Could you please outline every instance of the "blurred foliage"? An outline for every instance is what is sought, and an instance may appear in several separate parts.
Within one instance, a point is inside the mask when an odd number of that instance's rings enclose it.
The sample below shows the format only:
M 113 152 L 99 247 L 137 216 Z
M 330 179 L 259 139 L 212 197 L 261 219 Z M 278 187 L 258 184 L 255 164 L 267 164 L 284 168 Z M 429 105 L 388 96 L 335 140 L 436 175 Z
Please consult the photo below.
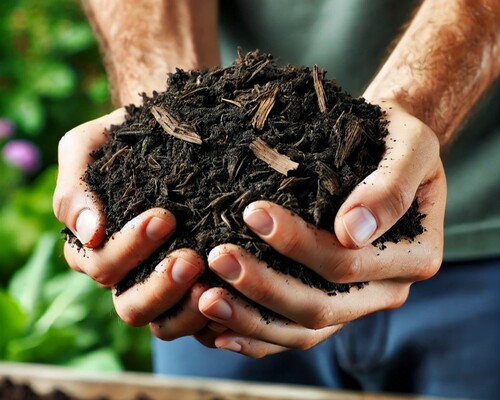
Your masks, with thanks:
M 92 33 L 77 0 L 1 0 L 0 5 L 0 96 L 0 117 L 12 119 L 21 135 L 30 138 L 41 147 L 44 157 L 45 165 L 56 162 L 56 142 L 62 134 L 75 125 L 103 114 L 110 107 L 106 78 L 99 60 L 99 53 Z
M 28 174 L 0 159 L 0 314 L 2 321 L 0 332 L 0 360 L 66 365 L 89 370 L 150 370 L 150 338 L 148 329 L 131 328 L 120 321 L 114 311 L 109 291 L 101 289 L 89 278 L 68 268 L 63 256 L 62 225 L 53 217 L 52 198 L 55 185 L 58 140 L 66 131 L 79 124 L 108 112 L 111 108 L 106 78 L 94 37 L 77 0 L 1 0 L 0 6 L 0 117 L 15 123 L 15 138 L 25 138 L 37 144 L 41 151 L 43 163 L 38 173 Z M 0 138 L 1 149 L 10 138 Z

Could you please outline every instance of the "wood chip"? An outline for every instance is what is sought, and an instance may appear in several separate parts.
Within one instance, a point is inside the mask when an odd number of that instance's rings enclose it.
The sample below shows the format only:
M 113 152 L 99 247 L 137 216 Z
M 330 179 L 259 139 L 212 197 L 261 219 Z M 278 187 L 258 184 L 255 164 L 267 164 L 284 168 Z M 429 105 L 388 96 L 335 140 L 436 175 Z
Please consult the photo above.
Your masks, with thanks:
M 279 153 L 274 149 L 270 148 L 261 138 L 257 138 L 250 144 L 250 148 L 254 153 L 257 158 L 263 161 L 276 171 L 286 176 L 290 170 L 294 170 L 298 168 L 299 164 L 293 161 L 287 156 Z
M 274 87 L 262 95 L 259 106 L 252 120 L 252 126 L 258 130 L 262 130 L 264 126 L 268 116 L 274 105 L 279 90 L 278 86 Z
M 352 153 L 354 148 L 359 144 L 363 130 L 361 124 L 358 120 L 351 116 L 344 124 L 344 136 L 343 140 L 339 142 L 335 156 L 335 165 L 338 169 L 343 165 L 345 161 Z
M 327 106 L 326 97 L 322 83 L 322 82 L 319 76 L 319 70 L 317 65 L 313 65 L 313 77 L 314 87 L 317 95 L 320 112 L 324 113 L 327 112 Z
M 315 169 L 318 174 L 320 186 L 326 190 L 330 195 L 335 196 L 339 195 L 341 187 L 337 176 L 333 170 L 326 164 L 320 161 L 318 161 Z
M 151 111 L 154 117 L 164 130 L 168 134 L 172 136 L 190 143 L 198 144 L 202 144 L 202 140 L 200 136 L 190 128 L 184 124 L 180 124 L 167 110 L 158 106 L 152 106 Z

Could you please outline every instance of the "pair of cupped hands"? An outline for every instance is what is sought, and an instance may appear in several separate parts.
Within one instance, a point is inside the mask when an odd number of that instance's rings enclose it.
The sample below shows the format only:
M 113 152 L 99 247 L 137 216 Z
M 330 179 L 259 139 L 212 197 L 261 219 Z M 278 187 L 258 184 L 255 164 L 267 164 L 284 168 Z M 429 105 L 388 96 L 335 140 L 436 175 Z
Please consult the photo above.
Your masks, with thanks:
M 208 255 L 208 264 L 192 249 L 176 249 L 159 263 L 145 282 L 134 286 L 118 296 L 113 293 L 114 308 L 122 320 L 134 326 L 149 325 L 153 334 L 164 341 L 191 335 L 204 345 L 234 351 L 256 358 L 290 349 L 308 349 L 330 337 L 351 321 L 373 312 L 399 307 L 406 301 L 412 283 L 432 277 L 438 270 L 442 260 L 444 211 L 446 196 L 446 181 L 439 153 L 439 141 L 431 129 L 393 102 L 379 101 L 389 121 L 386 153 L 378 168 L 353 190 L 336 215 L 334 233 L 318 229 L 280 206 L 266 201 L 257 201 L 246 206 L 243 217 L 249 228 L 280 253 L 304 265 L 331 282 L 370 282 L 364 288 L 333 296 L 275 271 L 253 255 L 230 243 L 213 248 Z M 90 153 L 106 141 L 105 128 L 124 121 L 125 111 L 121 108 L 103 117 L 83 124 L 66 133 L 59 143 L 59 172 L 54 197 L 54 211 L 57 218 L 73 232 L 86 247 L 84 252 L 66 243 L 64 251 L 65 258 L 72 269 L 86 274 L 103 287 L 112 288 L 175 232 L 176 222 L 174 215 L 166 209 L 150 209 L 131 220 L 109 240 L 105 240 L 106 219 L 96 198 L 87 190 L 81 178 L 87 167 L 93 160 Z M 414 241 L 403 240 L 396 244 L 391 243 L 382 251 L 370 244 L 391 227 L 406 211 L 416 196 L 423 214 L 425 231 Z M 221 288 L 208 287 L 197 281 L 205 268 L 209 268 L 245 297 L 235 296 Z M 250 299 L 284 318 L 266 322 L 257 308 L 248 307 L 244 297 Z M 168 317 L 161 317 L 181 300 L 185 302 L 180 312 Z

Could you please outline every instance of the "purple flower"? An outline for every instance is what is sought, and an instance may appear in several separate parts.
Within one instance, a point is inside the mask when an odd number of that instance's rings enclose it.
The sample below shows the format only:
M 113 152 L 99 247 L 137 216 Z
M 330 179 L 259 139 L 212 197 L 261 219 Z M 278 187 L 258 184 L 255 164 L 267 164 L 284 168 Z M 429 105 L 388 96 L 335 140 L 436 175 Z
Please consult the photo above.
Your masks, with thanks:
M 21 139 L 15 139 L 8 142 L 3 149 L 3 156 L 6 162 L 10 164 L 18 167 L 26 172 L 36 172 L 40 166 L 40 152 L 36 145 L 29 141 Z
M 9 137 L 13 134 L 15 130 L 15 126 L 13 122 L 7 119 L 1 118 L 0 119 L 0 138 L 4 138 Z

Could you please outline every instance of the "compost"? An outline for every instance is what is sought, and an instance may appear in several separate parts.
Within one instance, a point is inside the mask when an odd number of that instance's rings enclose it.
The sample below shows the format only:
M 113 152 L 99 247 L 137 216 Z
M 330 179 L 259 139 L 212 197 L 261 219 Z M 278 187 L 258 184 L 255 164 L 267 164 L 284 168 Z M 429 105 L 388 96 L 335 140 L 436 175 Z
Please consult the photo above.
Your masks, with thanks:
M 250 231 L 243 222 L 242 211 L 253 200 L 264 199 L 280 204 L 318 228 L 333 232 L 334 218 L 342 202 L 365 177 L 376 169 L 384 154 L 387 122 L 380 107 L 345 92 L 318 67 L 279 66 L 273 56 L 257 50 L 244 55 L 240 52 L 230 67 L 196 71 L 178 70 L 168 76 L 166 91 L 143 97 L 143 106 L 127 106 L 127 120 L 121 125 L 111 127 L 105 134 L 109 136 L 107 143 L 92 154 L 95 160 L 88 168 L 83 178 L 91 190 L 102 202 L 107 219 L 106 234 L 108 238 L 141 212 L 154 207 L 162 207 L 173 212 L 177 220 L 176 232 L 166 244 L 129 274 L 116 288 L 118 294 L 147 278 L 157 264 L 173 250 L 186 247 L 196 249 L 204 258 L 212 248 L 223 243 L 237 244 L 266 262 L 269 267 L 296 278 L 331 295 L 349 291 L 352 286 L 362 287 L 363 283 L 339 284 L 327 281 L 306 267 L 279 254 Z M 411 240 L 424 231 L 416 199 L 406 214 L 385 234 L 373 244 L 381 249 L 385 247 L 384 243 Z M 227 286 L 207 268 L 201 280 L 212 286 Z M 67 240 L 81 246 L 77 239 L 67 230 Z

